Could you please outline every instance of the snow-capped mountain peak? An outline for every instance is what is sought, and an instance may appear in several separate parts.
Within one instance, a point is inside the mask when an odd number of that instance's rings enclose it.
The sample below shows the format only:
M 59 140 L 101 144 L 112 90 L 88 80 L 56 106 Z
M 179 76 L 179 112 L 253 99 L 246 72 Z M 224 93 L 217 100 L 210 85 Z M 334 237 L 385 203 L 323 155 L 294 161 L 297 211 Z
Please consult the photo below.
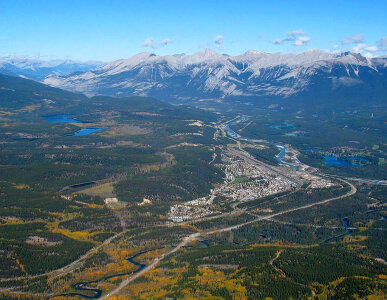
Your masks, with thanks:
M 316 49 L 297 54 L 268 53 L 257 50 L 250 50 L 238 56 L 231 56 L 209 49 L 204 50 L 190 55 L 181 54 L 175 55 L 159 56 L 148 52 L 140 53 L 129 58 L 115 61 L 99 68 L 82 73 L 66 76 L 53 75 L 43 80 L 46 84 L 92 95 L 98 94 L 119 95 L 147 95 L 170 98 L 208 98 L 234 96 L 268 96 L 273 95 L 287 97 L 308 89 L 315 81 L 317 77 L 326 78 L 327 82 L 331 82 L 331 88 L 336 89 L 339 85 L 362 84 L 362 74 L 377 74 L 381 68 L 386 68 L 385 59 L 370 59 L 354 53 L 335 54 Z
M 27 58 L 0 57 L 0 72 L 8 75 L 19 76 L 32 79 L 39 81 L 50 75 L 56 74 L 57 75 L 65 75 L 69 73 L 82 71 L 83 72 L 100 67 L 105 64 L 104 63 L 96 61 L 83 62 L 79 61 L 69 60 L 43 60 Z

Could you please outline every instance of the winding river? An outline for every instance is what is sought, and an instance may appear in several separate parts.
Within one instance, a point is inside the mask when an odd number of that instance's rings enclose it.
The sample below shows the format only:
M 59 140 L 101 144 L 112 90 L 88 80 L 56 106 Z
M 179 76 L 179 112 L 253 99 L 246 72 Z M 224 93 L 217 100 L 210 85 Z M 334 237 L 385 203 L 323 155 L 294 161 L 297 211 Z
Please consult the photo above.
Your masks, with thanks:
M 78 282 L 73 285 L 72 288 L 78 291 L 88 292 L 90 295 L 74 292 L 68 293 L 64 293 L 57 296 L 68 296 L 79 297 L 87 299 L 96 299 L 101 297 L 103 291 L 101 289 L 88 287 L 87 286 L 94 283 L 97 283 L 114 278 L 130 275 L 134 275 L 142 270 L 148 266 L 135 260 L 140 256 L 145 254 L 149 252 L 165 248 L 166 247 L 160 247 L 140 252 L 136 254 L 126 258 L 127 261 L 138 267 L 136 270 L 107 276 L 101 278 L 96 280 L 85 282 Z M 243 116 L 233 121 L 224 125 L 224 127 L 229 135 L 234 138 L 241 140 L 250 142 L 255 143 L 254 141 L 246 138 L 241 137 L 241 136 L 230 128 L 231 125 L 235 125 L 239 123 L 244 122 L 248 120 L 248 116 Z M 274 157 L 279 164 L 286 165 L 293 168 L 297 168 L 297 167 L 286 162 L 282 161 L 282 159 L 286 154 L 286 146 L 263 140 L 259 142 L 265 142 L 276 146 L 280 149 L 280 153 Z M 346 233 L 341 234 L 333 237 L 324 241 L 323 243 L 327 243 L 335 239 L 348 235 L 352 233 L 352 229 L 349 228 L 349 221 L 346 217 L 343 221 L 343 226 L 347 229 Z M 200 240 L 199 242 L 206 247 L 209 247 L 210 245 L 208 240 Z M 196 248 L 192 246 L 188 245 L 187 246 L 183 246 L 183 248 Z M 331 200 L 336 198 L 332 198 Z
M 255 143 L 254 140 L 242 137 L 242 136 L 234 131 L 230 126 L 245 122 L 249 119 L 249 117 L 245 115 L 243 115 L 237 119 L 227 124 L 226 124 L 224 128 L 226 129 L 228 135 L 229 135 L 233 138 L 243 141 L 246 141 L 251 143 Z M 274 145 L 280 150 L 280 153 L 273 158 L 278 162 L 279 165 L 285 165 L 291 168 L 296 169 L 298 167 L 294 165 L 284 161 L 281 159 L 285 157 L 286 153 L 287 146 L 281 144 L 263 140 L 259 141 L 262 142 L 269 144 Z
M 136 270 L 112 275 L 106 276 L 96 280 L 85 282 L 80 282 L 73 284 L 72 288 L 78 291 L 90 292 L 94 294 L 90 295 L 87 295 L 79 293 L 74 292 L 61 294 L 57 296 L 66 296 L 79 297 L 87 299 L 95 299 L 99 298 L 102 294 L 102 290 L 98 288 L 93 288 L 87 287 L 88 285 L 111 279 L 128 275 L 132 275 L 137 273 L 144 269 L 146 266 L 145 264 L 137 262 L 135 259 L 149 252 L 166 248 L 164 247 L 160 247 L 140 252 L 125 259 L 134 265 L 138 267 Z
M 343 223 L 343 227 L 347 229 L 347 231 L 346 232 L 332 237 L 327 239 L 326 240 L 322 242 L 322 244 L 326 244 L 332 241 L 336 240 L 345 236 L 350 235 L 354 232 L 353 231 L 350 227 L 349 224 L 349 220 L 348 218 L 344 218 L 342 221 Z

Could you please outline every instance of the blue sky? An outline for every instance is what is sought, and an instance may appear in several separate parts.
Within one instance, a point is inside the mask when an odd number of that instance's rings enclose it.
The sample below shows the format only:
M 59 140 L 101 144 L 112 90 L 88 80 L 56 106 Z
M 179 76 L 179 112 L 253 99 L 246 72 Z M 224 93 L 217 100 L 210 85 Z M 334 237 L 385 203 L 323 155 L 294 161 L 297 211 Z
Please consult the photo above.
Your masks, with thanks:
M 350 50 L 376 56 L 387 54 L 387 0 L 368 0 L 304 1 L 290 0 L 286 1 L 234 0 L 159 1 L 81 0 L 75 1 L 69 0 L 33 1 L 0 0 L 0 55 L 39 57 L 43 59 L 61 59 L 96 60 L 109 61 L 121 58 L 126 58 L 143 51 L 150 51 L 160 55 L 180 53 L 194 53 L 206 47 L 232 55 L 237 55 L 251 49 L 273 52 L 300 52 L 313 48 L 326 49 L 330 51 Z

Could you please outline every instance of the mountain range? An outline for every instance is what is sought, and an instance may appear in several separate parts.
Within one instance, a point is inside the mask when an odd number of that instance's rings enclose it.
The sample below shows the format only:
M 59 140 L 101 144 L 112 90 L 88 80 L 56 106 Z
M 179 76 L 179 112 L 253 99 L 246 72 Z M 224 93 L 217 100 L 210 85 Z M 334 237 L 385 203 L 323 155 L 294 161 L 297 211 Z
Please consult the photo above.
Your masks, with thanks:
M 364 104 L 376 102 L 383 103 L 387 100 L 387 57 L 368 58 L 356 53 L 347 52 L 334 54 L 320 50 L 311 50 L 298 54 L 269 53 L 253 50 L 237 56 L 221 54 L 209 49 L 191 55 L 181 54 L 160 56 L 147 52 L 141 53 L 127 59 L 121 59 L 109 63 L 65 61 L 45 61 L 21 59 L 0 59 L 0 73 L 25 77 L 39 81 L 51 86 L 91 96 L 102 95 L 123 97 L 136 95 L 156 97 L 163 100 L 171 100 L 184 101 L 206 99 L 270 99 L 268 101 L 287 100 L 295 102 L 300 98 L 303 105 L 309 103 L 316 105 L 321 102 L 334 104 L 342 102 L 344 107 L 353 103 Z
M 140 53 L 128 59 L 123 59 L 112 62 L 92 70 L 65 75 L 53 74 L 44 79 L 44 83 L 56 87 L 89 95 L 127 96 L 132 95 L 153 96 L 163 99 L 206 99 L 236 97 L 277 97 L 282 98 L 297 97 L 304 94 L 325 97 L 329 97 L 349 92 L 355 97 L 382 98 L 386 99 L 387 73 L 387 57 L 368 58 L 359 54 L 347 52 L 338 54 L 334 54 L 319 50 L 311 50 L 298 54 L 269 53 L 253 50 L 238 56 L 232 56 L 225 54 L 221 54 L 209 49 L 191 55 L 179 54 L 175 55 L 159 56 L 152 53 Z
M 56 60 L 46 61 L 37 59 L 21 58 L 0 57 L 0 73 L 13 76 L 17 76 L 26 78 L 38 81 L 42 81 L 44 79 L 48 76 L 54 74 L 59 76 L 64 75 L 71 73 L 78 72 L 83 72 L 98 68 L 104 64 L 101 62 L 97 62 L 92 61 L 88 62 L 84 62 L 71 60 Z

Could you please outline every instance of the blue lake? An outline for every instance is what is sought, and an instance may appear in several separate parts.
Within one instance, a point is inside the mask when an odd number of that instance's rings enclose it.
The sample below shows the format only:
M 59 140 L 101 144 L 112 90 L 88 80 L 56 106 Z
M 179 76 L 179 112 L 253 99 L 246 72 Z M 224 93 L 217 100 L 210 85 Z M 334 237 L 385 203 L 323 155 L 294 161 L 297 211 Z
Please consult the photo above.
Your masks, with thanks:
M 80 121 L 72 118 L 72 115 L 66 114 L 57 114 L 59 115 L 55 115 L 47 116 L 45 118 L 46 122 L 53 123 L 69 123 L 84 124 L 87 122 Z M 104 128 L 83 128 L 71 136 L 84 136 L 100 131 L 106 129 Z
M 361 157 L 345 157 L 341 159 L 335 156 L 324 155 L 323 158 L 324 158 L 324 162 L 326 165 L 337 166 L 346 166 L 361 167 L 361 165 L 359 164 L 355 161 L 370 162 L 368 159 Z
M 106 129 L 104 128 L 84 128 L 82 129 L 73 135 L 74 136 L 84 136 L 100 131 Z
M 362 157 L 358 157 L 350 156 L 351 157 L 347 157 L 347 159 L 355 160 L 363 162 L 370 162 L 370 160 Z
M 77 120 L 71 118 L 71 115 L 65 114 L 59 114 L 61 115 L 56 115 L 46 116 L 45 118 L 46 122 L 53 123 L 74 123 L 83 124 L 84 122 Z

